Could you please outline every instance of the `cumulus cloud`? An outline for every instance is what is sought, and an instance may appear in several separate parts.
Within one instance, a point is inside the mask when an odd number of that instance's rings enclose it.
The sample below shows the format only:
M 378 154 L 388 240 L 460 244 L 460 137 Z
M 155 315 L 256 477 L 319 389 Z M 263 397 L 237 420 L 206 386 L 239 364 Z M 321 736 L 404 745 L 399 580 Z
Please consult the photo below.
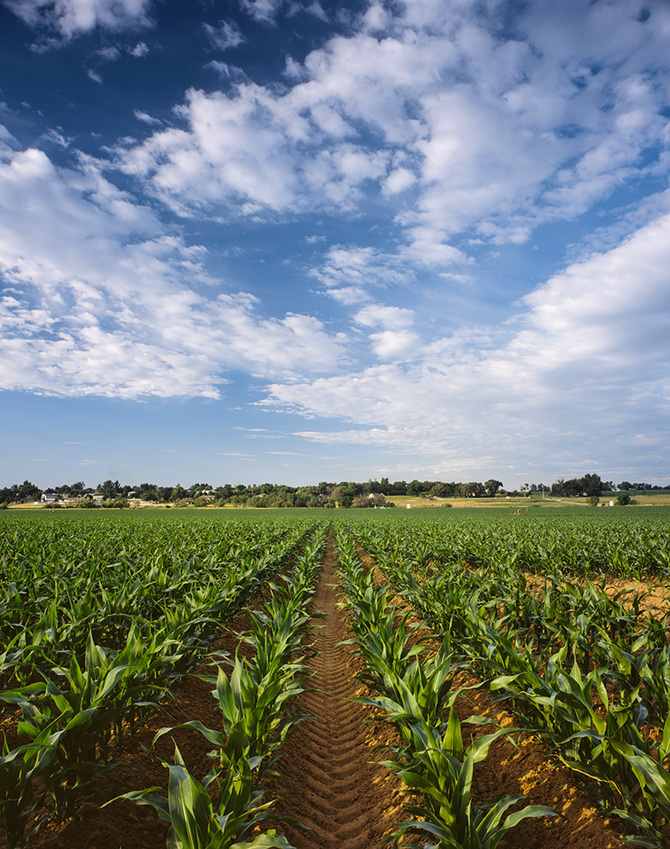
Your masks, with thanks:
M 234 22 L 230 22 L 222 20 L 215 26 L 204 22 L 203 27 L 212 46 L 218 50 L 223 51 L 234 48 L 244 43 L 245 39 L 241 32 Z
M 285 0 L 240 0 L 241 8 L 257 21 L 268 24 L 273 23 Z
M 77 168 L 59 170 L 40 149 L 5 149 L 0 160 L 0 276 L 4 284 L 0 307 L 0 387 L 66 395 L 103 395 L 130 398 L 152 395 L 218 397 L 227 370 L 240 369 L 262 377 L 332 371 L 344 355 L 344 337 L 329 332 L 320 321 L 310 315 L 290 314 L 277 318 L 262 316 L 259 302 L 251 294 L 225 292 L 205 267 L 207 252 L 203 246 L 186 244 L 180 237 L 166 233 L 155 213 L 102 177 L 97 162 L 81 155 Z
M 149 178 L 148 187 L 172 207 L 186 213 L 189 208 L 218 203 L 248 214 L 264 208 L 277 211 L 290 208 L 298 195 L 298 180 L 287 137 L 287 122 L 284 114 L 273 111 L 274 104 L 258 86 L 244 85 L 237 96 L 229 97 L 220 92 L 210 94 L 194 90 L 190 91 L 182 113 L 190 125 L 190 130 L 166 129 L 155 134 L 140 145 L 121 152 L 119 167 L 128 174 Z M 299 123 L 294 132 L 300 133 Z
M 355 314 L 354 322 L 362 327 L 374 330 L 369 337 L 371 346 L 374 353 L 380 360 L 398 360 L 412 354 L 419 349 L 419 337 L 414 331 L 410 329 L 414 322 L 414 312 L 409 309 L 374 303 L 366 306 Z
M 144 26 L 150 24 L 149 11 L 152 4 L 150 0 L 5 0 L 5 5 L 30 26 L 54 30 L 67 39 L 98 27 L 116 31 L 133 27 Z
M 335 431 L 303 431 L 300 435 L 311 441 L 386 447 L 425 455 L 440 473 L 463 473 L 474 466 L 482 473 L 493 460 L 499 474 L 513 475 L 517 458 L 523 455 L 525 466 L 556 474 L 595 465 L 613 470 L 632 464 L 658 475 L 656 448 L 670 411 L 670 340 L 667 331 L 670 310 L 670 213 L 648 222 L 616 246 L 573 263 L 527 296 L 513 326 L 465 330 L 423 346 L 409 362 L 378 365 L 353 373 L 290 384 L 275 383 L 266 404 L 325 418 L 339 417 L 350 425 Z M 377 305 L 363 308 L 355 319 L 364 326 L 409 326 L 411 317 Z
M 150 50 L 148 46 L 144 41 L 140 41 L 133 46 L 128 48 L 127 53 L 134 58 L 143 58 L 149 54 Z
M 515 15 L 516 37 L 501 29 L 495 5 L 478 6 L 424 2 L 392 6 L 371 3 L 350 35 L 334 37 L 299 64 L 290 59 L 290 86 L 285 89 L 245 84 L 228 93 L 190 92 L 180 112 L 187 128 L 162 132 L 122 157 L 120 167 L 139 177 L 166 202 L 186 214 L 203 205 L 256 214 L 281 210 L 304 211 L 326 205 L 349 213 L 380 192 L 388 199 L 411 197 L 408 207 L 396 210 L 396 223 L 404 228 L 406 260 L 444 268 L 464 263 L 464 252 L 459 240 L 467 233 L 482 243 L 522 244 L 540 223 L 580 215 L 636 174 L 642 157 L 658 157 L 670 138 L 665 112 L 670 98 L 670 70 L 665 35 L 670 29 L 670 10 L 661 2 L 649 4 L 649 18 L 636 17 L 626 0 L 569 8 L 548 47 L 547 18 L 534 3 Z M 259 20 L 272 21 L 282 6 L 278 0 L 244 0 L 245 9 Z M 601 31 L 603 10 L 618 38 L 607 41 L 594 35 Z
M 328 250 L 321 264 L 310 270 L 310 275 L 324 287 L 330 296 L 345 303 L 358 303 L 370 298 L 369 290 L 373 288 L 406 285 L 414 280 L 414 273 L 394 254 L 385 253 L 372 247 L 356 247 L 337 245 Z
M 384 193 L 390 195 L 394 195 L 405 191 L 416 183 L 416 175 L 410 170 L 400 166 L 389 173 L 384 183 L 383 188 Z
M 354 319 L 357 324 L 368 328 L 381 327 L 386 329 L 397 330 L 403 329 L 413 324 L 414 320 L 414 315 L 413 311 L 409 309 L 379 304 L 370 304 L 362 309 L 355 315 Z

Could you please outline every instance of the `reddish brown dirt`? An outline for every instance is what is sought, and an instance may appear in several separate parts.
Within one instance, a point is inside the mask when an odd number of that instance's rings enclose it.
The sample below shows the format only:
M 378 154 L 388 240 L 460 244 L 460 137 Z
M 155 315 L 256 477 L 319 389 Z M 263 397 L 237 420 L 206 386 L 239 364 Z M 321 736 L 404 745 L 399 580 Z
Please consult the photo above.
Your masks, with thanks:
M 91 787 L 82 792 L 80 804 L 75 817 L 64 822 L 51 822 L 30 842 L 33 849 L 165 849 L 167 829 L 150 809 L 123 801 L 101 810 L 101 805 L 120 794 L 153 786 L 167 787 L 167 770 L 162 766 L 161 759 L 171 762 L 176 742 L 190 771 L 200 780 L 212 766 L 207 754 L 213 747 L 195 732 L 178 731 L 161 739 L 156 747 L 152 748 L 153 737 L 158 729 L 196 718 L 210 728 L 220 728 L 220 713 L 211 694 L 212 686 L 201 681 L 194 675 L 184 679 L 174 693 L 174 700 L 161 706 L 141 731 L 124 742 L 123 749 L 116 761 L 101 772 Z M 233 654 L 238 644 L 238 632 L 247 630 L 249 622 L 248 613 L 242 609 L 232 619 L 228 628 L 215 643 L 215 649 Z M 268 593 L 264 587 L 248 602 L 250 607 L 258 606 Z M 210 674 L 213 669 L 203 666 L 197 672 Z M 5 849 L 4 839 L 0 834 L 0 849 Z
M 341 641 L 351 637 L 351 632 L 337 602 L 334 545 L 331 537 L 328 542 L 323 570 L 315 599 L 315 607 L 324 617 L 313 620 L 311 638 L 318 653 L 309 661 L 310 689 L 301 698 L 300 708 L 311 717 L 298 726 L 288 740 L 277 767 L 278 777 L 272 791 L 278 797 L 277 818 L 288 838 L 299 849 L 382 849 L 385 839 L 402 820 L 404 794 L 394 776 L 376 762 L 385 755 L 380 749 L 392 739 L 388 727 L 373 716 L 374 711 L 353 700 L 364 691 L 355 678 L 361 666 L 351 647 L 340 645 Z M 291 825 L 292 819 L 304 826 Z
M 553 808 L 559 817 L 528 820 L 512 832 L 506 844 L 507 849 L 623 849 L 624 842 L 603 817 L 575 779 L 575 774 L 560 763 L 547 749 L 541 739 L 536 736 L 522 734 L 496 741 L 486 761 L 476 768 L 475 781 L 478 797 L 482 800 L 492 800 L 504 794 L 523 795 L 527 804 L 543 804 Z M 511 727 L 515 725 L 514 718 L 497 703 L 486 689 L 468 691 L 460 697 L 457 707 L 462 720 L 474 714 L 490 717 L 498 726 Z M 470 676 L 463 676 L 456 685 L 470 685 L 480 683 Z M 476 727 L 473 736 L 493 731 L 494 727 Z
M 577 781 L 574 773 L 561 764 L 539 737 L 521 734 L 509 739 L 501 739 L 494 744 L 486 761 L 477 766 L 475 776 L 476 796 L 482 801 L 491 801 L 505 794 L 525 796 L 525 804 L 545 804 L 557 811 L 558 817 L 527 820 L 513 831 L 504 843 L 505 849 L 624 849 L 624 840 L 612 828 L 609 820 L 603 818 Z M 486 688 L 465 691 L 458 700 L 457 709 L 462 720 L 472 715 L 486 716 L 498 725 L 512 727 L 516 724 L 513 716 L 496 703 Z M 429 636 L 429 630 L 402 596 L 395 595 L 392 603 L 408 615 L 411 622 L 420 623 L 418 631 L 424 644 L 437 649 L 437 635 Z M 387 580 L 371 555 L 361 549 L 359 553 L 361 560 L 373 572 L 377 585 Z M 463 674 L 455 682 L 455 686 L 472 686 L 482 683 L 472 676 Z M 494 730 L 493 726 L 475 726 L 471 738 Z
M 646 582 L 630 579 L 623 579 L 607 578 L 604 588 L 609 597 L 619 596 L 619 601 L 625 606 L 631 606 L 634 595 L 643 595 L 641 603 L 641 610 L 653 618 L 662 619 L 670 614 L 670 587 L 650 581 Z M 543 592 L 546 584 L 546 579 L 541 575 L 534 573 L 524 573 L 527 585 L 534 592 Z M 575 578 L 576 583 L 585 583 L 585 579 Z
M 619 597 L 622 604 L 632 604 L 632 597 L 636 594 L 645 594 L 640 607 L 653 618 L 662 619 L 670 613 L 670 591 L 668 586 L 654 583 L 631 580 L 612 579 L 606 584 L 605 591 L 611 597 L 627 591 L 628 595 Z

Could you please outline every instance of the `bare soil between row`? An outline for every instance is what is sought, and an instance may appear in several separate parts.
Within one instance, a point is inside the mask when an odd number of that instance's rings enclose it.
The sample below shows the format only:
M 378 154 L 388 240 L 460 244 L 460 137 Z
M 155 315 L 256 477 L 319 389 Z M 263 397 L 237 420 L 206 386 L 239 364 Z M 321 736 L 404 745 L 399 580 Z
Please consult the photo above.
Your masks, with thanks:
M 360 663 L 351 646 L 341 644 L 352 636 L 346 617 L 338 605 L 336 558 L 332 536 L 329 535 L 322 573 L 314 601 L 314 613 L 308 639 L 315 651 L 309 662 L 308 690 L 300 697 L 298 708 L 308 716 L 288 739 L 277 765 L 277 777 L 270 794 L 277 797 L 277 821 L 296 849 L 382 849 L 388 837 L 402 820 L 406 795 L 395 776 L 377 762 L 385 755 L 384 749 L 395 742 L 392 729 L 371 709 L 354 700 L 366 692 L 357 679 Z

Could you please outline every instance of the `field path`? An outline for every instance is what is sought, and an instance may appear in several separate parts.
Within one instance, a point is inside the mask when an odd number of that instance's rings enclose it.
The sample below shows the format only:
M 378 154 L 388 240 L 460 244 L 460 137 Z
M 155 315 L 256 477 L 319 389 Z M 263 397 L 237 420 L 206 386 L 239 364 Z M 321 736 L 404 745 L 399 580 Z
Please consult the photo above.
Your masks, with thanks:
M 350 646 L 341 646 L 341 641 L 352 637 L 345 616 L 338 606 L 336 559 L 333 537 L 329 534 L 323 568 L 313 609 L 324 617 L 313 619 L 311 638 L 317 653 L 308 663 L 311 676 L 309 691 L 301 696 L 299 708 L 312 717 L 296 727 L 284 748 L 278 769 L 280 776 L 273 791 L 278 797 L 277 818 L 290 841 L 300 849 L 382 849 L 385 836 L 399 820 L 399 792 L 394 777 L 376 762 L 382 757 L 377 747 L 380 742 L 368 709 L 353 700 L 363 690 L 355 676 L 360 665 Z M 294 817 L 308 830 L 292 826 L 289 821 Z

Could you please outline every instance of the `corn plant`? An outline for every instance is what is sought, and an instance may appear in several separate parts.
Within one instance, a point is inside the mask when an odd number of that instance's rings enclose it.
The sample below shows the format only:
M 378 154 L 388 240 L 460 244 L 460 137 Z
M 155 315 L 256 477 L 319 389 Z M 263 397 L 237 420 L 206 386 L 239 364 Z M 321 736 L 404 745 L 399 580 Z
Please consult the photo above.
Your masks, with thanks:
M 498 729 L 491 733 L 477 737 L 468 746 L 464 747 L 461 725 L 455 709 L 452 705 L 445 731 L 421 721 L 414 721 L 409 728 L 410 739 L 399 760 L 385 762 L 411 789 L 420 793 L 420 801 L 413 809 L 421 818 L 402 823 L 400 833 L 420 831 L 426 832 L 437 839 L 431 846 L 447 849 L 495 849 L 512 829 L 528 818 L 555 816 L 555 812 L 549 807 L 541 805 L 528 805 L 511 813 L 506 813 L 524 799 L 520 796 L 504 795 L 490 804 L 478 803 L 473 798 L 474 765 L 485 761 L 495 740 L 512 733 L 513 729 Z
M 252 834 L 267 817 L 272 803 L 263 801 L 263 793 L 253 789 L 252 767 L 244 757 L 229 765 L 225 772 L 218 772 L 205 783 L 201 783 L 189 773 L 179 750 L 175 746 L 174 763 L 164 765 L 169 771 L 167 795 L 162 795 L 160 786 L 127 793 L 107 802 L 107 806 L 121 799 L 151 807 L 162 821 L 169 825 L 167 849 L 293 849 L 286 839 L 272 830 L 259 834 Z
M 169 823 L 168 849 L 260 849 L 265 846 L 292 849 L 284 838 L 271 831 L 249 837 L 266 817 L 272 802 L 263 802 L 258 785 L 261 774 L 288 733 L 293 723 L 286 713 L 286 704 L 304 690 L 298 680 L 304 669 L 301 658 L 296 656 L 301 646 L 301 633 L 309 618 L 307 607 L 311 598 L 321 545 L 308 546 L 296 567 L 293 580 L 287 581 L 284 589 L 273 588 L 270 598 L 261 609 L 251 613 L 251 629 L 239 638 L 254 650 L 253 658 L 247 660 L 237 651 L 229 676 L 220 665 L 215 679 L 204 676 L 215 685 L 212 694 L 219 708 L 222 728 L 213 729 L 194 719 L 175 727 L 193 731 L 203 736 L 215 748 L 208 754 L 214 764 L 201 783 L 190 774 L 175 746 L 175 764 L 167 765 L 169 776 L 167 796 L 162 795 L 158 787 L 127 793 L 117 798 L 151 806 L 162 820 Z M 164 728 L 157 732 L 154 743 L 175 729 Z
M 399 833 L 423 831 L 438 839 L 431 846 L 452 849 L 495 849 L 509 831 L 527 818 L 555 815 L 552 810 L 544 806 L 530 805 L 512 813 L 507 813 L 522 797 L 503 796 L 489 805 L 479 805 L 472 800 L 474 765 L 485 760 L 494 741 L 510 733 L 510 729 L 500 729 L 478 738 L 465 749 L 455 703 L 462 690 L 451 690 L 455 670 L 454 653 L 447 644 L 428 661 L 420 645 L 409 647 L 403 619 L 392 606 L 384 589 L 376 587 L 355 556 L 349 541 L 341 534 L 339 540 L 344 582 L 352 612 L 352 621 L 360 653 L 368 665 L 368 673 L 380 695 L 359 699 L 384 711 L 395 724 L 403 744 L 395 761 L 385 761 L 420 798 L 414 810 L 421 818 L 403 823 Z M 470 717 L 468 722 L 481 724 L 489 721 L 481 717 Z M 445 709 L 449 712 L 446 723 L 442 722 Z M 394 630 L 397 615 L 399 628 Z

